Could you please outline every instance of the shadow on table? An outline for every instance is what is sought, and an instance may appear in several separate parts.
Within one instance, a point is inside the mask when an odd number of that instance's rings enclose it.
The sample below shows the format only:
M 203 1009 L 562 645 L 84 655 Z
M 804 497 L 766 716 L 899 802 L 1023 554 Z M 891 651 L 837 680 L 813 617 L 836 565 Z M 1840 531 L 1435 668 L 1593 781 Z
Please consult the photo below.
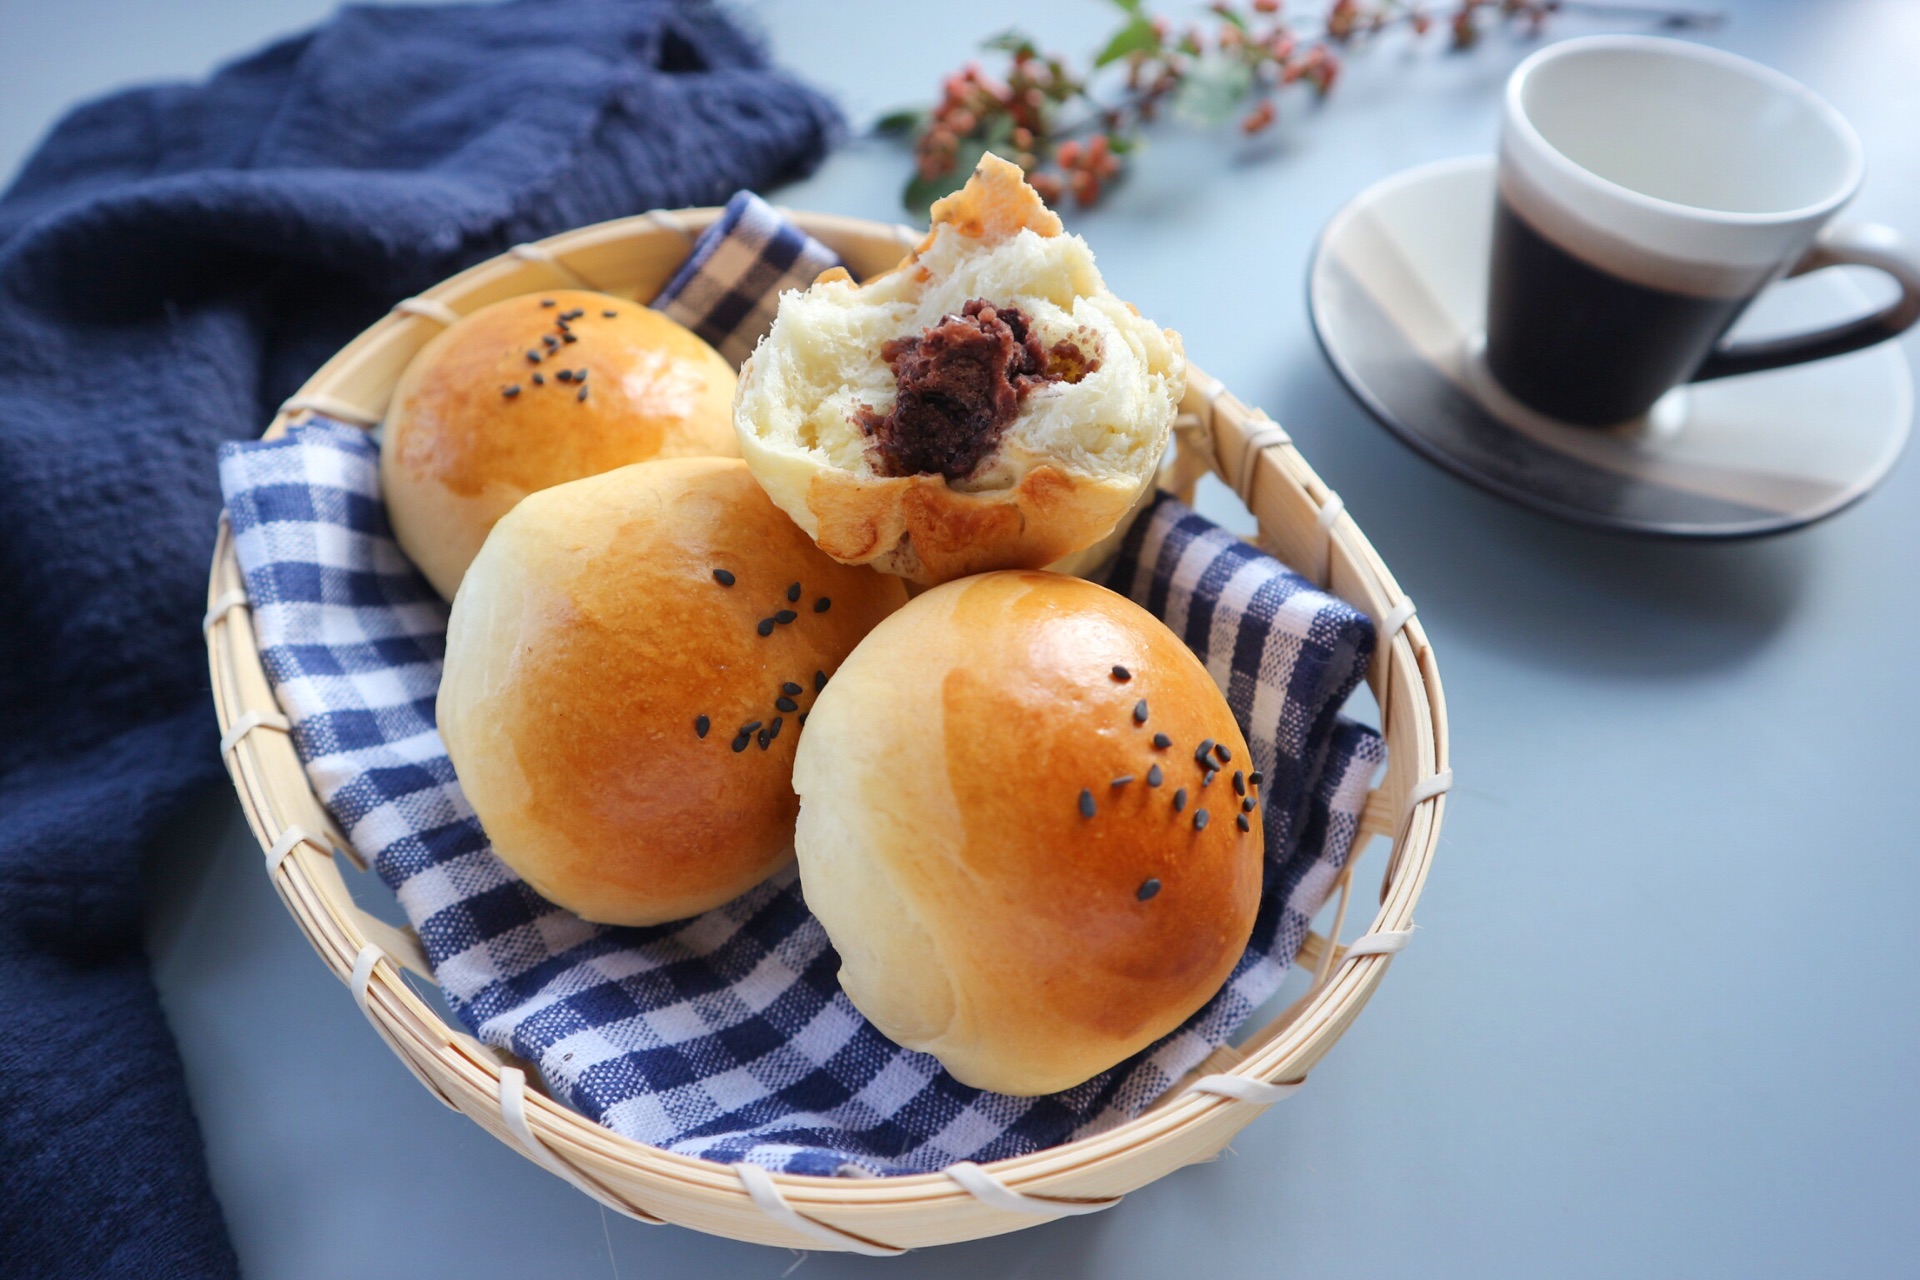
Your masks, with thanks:
M 1356 404 L 1315 352 L 1304 352 L 1284 373 L 1285 423 L 1312 464 L 1333 484 L 1439 636 L 1458 635 L 1528 665 L 1630 679 L 1685 676 L 1740 664 L 1758 652 L 1792 615 L 1821 559 L 1819 529 L 1741 543 L 1661 541 L 1587 530 L 1508 504 L 1446 473 L 1404 448 Z

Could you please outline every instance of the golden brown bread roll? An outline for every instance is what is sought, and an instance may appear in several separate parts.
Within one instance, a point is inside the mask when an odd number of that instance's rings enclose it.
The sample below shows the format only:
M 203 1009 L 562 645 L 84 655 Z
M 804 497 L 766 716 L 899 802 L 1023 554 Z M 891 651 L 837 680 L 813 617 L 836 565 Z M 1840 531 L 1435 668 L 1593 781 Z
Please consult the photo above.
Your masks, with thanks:
M 1133 504 L 1158 467 L 1186 383 L 1179 335 L 1151 324 L 1106 288 L 1086 243 L 1064 230 L 1013 164 L 988 154 L 964 189 L 935 204 L 929 236 L 898 268 L 856 286 L 843 270 L 825 273 L 808 291 L 784 294 L 773 328 L 743 367 L 733 418 L 746 460 L 771 497 L 831 555 L 932 584 L 988 569 L 1044 566 L 1101 540 Z
M 638 464 L 533 493 L 498 522 L 454 599 L 438 705 L 439 729 L 461 785 L 501 859 L 544 896 L 592 921 L 638 925 L 688 917 L 736 897 L 788 862 L 797 803 L 789 782 L 795 744 L 819 688 L 864 634 L 906 598 L 899 579 L 831 561 L 770 503 L 739 460 L 679 459 Z
M 728 363 L 701 339 L 669 318 L 636 303 L 596 292 L 560 290 L 514 297 L 479 309 L 434 337 L 403 370 L 385 419 L 380 467 L 384 496 L 397 540 L 438 591 L 449 600 L 492 525 L 527 493 L 655 457 L 739 456 L 730 418 L 736 378 Z
M 854 1004 L 896 1043 L 933 1054 L 963 1083 L 1008 1094 L 1035 1095 L 1075 1086 L 1171 1031 L 1216 993 L 1247 945 L 1262 882 L 1262 832 L 1249 752 L 1223 696 L 1196 658 L 1166 626 L 1126 598 L 1083 580 L 1027 570 L 974 576 L 927 591 L 878 626 L 847 659 L 817 705 L 795 759 L 794 784 L 802 801 L 795 842 L 805 897 L 841 955 L 840 983 Z

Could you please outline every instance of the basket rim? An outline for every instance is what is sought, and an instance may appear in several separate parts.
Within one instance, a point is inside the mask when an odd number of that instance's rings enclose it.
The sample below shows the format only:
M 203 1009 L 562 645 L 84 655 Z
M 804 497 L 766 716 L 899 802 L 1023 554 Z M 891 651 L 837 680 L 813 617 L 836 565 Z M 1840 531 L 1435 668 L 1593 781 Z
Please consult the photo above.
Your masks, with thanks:
M 381 1035 L 431 1091 L 540 1163 L 500 1111 L 512 1062 L 444 1020 L 399 976 L 402 965 L 432 979 L 409 933 L 375 920 L 353 905 L 330 855 L 337 849 L 354 856 L 300 771 L 298 787 L 281 776 L 292 747 L 283 736 L 254 733 L 278 716 L 246 610 L 232 603 L 245 595 L 224 511 L 209 580 L 206 638 L 226 762 L 248 823 L 269 857 L 268 874 L 297 923 L 338 977 L 355 980 L 355 998 Z M 1337 592 L 1385 626 L 1368 672 L 1386 735 L 1391 715 L 1411 717 L 1416 759 L 1398 760 L 1393 749 L 1377 797 L 1404 776 L 1405 805 L 1369 805 L 1340 880 L 1342 917 L 1352 867 L 1374 834 L 1390 837 L 1394 846 L 1369 934 L 1406 934 L 1436 850 L 1451 774 L 1445 702 L 1432 649 L 1410 602 L 1353 518 L 1277 425 L 1190 363 L 1187 426 L 1205 461 L 1247 502 L 1260 486 L 1304 498 L 1323 549 L 1314 564 L 1287 563 L 1331 590 L 1344 571 L 1349 591 Z M 642 214 L 568 231 L 488 259 L 399 304 L 329 359 L 274 416 L 267 438 L 315 411 L 370 427 L 379 416 L 340 392 L 384 346 L 403 334 L 424 342 L 448 316 L 514 294 L 570 285 L 591 287 L 583 263 L 651 235 L 692 239 L 723 212 L 709 206 Z M 1049 1184 L 1036 1197 L 1016 1190 L 1087 1174 L 1115 1174 L 1114 1165 L 1211 1124 L 1225 1141 L 1267 1103 L 1191 1091 L 1192 1073 L 1141 1113 L 1101 1133 L 978 1167 L 1019 1197 L 1065 1209 L 1087 1199 Z M 1262 1085 L 1294 1085 L 1332 1047 L 1384 978 L 1391 952 L 1353 953 L 1328 939 L 1313 989 L 1246 1044 L 1280 1028 L 1273 1039 L 1208 1071 Z M 613 1132 L 546 1096 L 537 1086 L 527 1090 L 523 1126 L 562 1159 L 754 1204 L 735 1166 L 666 1151 Z M 861 1179 L 770 1173 L 776 1196 L 845 1221 L 860 1221 L 862 1209 L 979 1205 L 977 1195 L 939 1171 Z M 781 208 L 804 230 L 829 244 L 862 243 L 870 253 L 912 247 L 923 234 L 894 224 Z M 628 1216 L 662 1220 L 629 1200 L 596 1196 Z M 1106 1176 L 1124 1192 L 1162 1176 L 1164 1168 L 1143 1178 Z M 392 963 L 356 968 L 371 946 Z M 828 1224 L 824 1229 L 857 1242 L 870 1238 Z M 1029 1218 L 988 1229 L 1005 1230 L 1043 1220 Z M 753 1237 L 790 1239 L 776 1229 Z M 548 278 L 519 287 L 537 270 Z

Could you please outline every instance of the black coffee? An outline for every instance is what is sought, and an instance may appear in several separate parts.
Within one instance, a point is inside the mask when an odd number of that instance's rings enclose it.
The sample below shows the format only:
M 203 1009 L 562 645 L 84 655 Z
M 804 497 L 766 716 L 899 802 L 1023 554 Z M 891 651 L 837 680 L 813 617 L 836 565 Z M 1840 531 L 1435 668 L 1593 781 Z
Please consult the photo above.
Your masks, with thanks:
M 1492 251 L 1486 359 L 1491 373 L 1511 395 L 1539 412 L 1570 423 L 1598 426 L 1621 422 L 1645 413 L 1666 390 L 1691 376 L 1752 297 L 1705 298 L 1664 291 L 1628 281 L 1590 265 L 1545 238 L 1513 210 L 1502 195 L 1497 202 Z

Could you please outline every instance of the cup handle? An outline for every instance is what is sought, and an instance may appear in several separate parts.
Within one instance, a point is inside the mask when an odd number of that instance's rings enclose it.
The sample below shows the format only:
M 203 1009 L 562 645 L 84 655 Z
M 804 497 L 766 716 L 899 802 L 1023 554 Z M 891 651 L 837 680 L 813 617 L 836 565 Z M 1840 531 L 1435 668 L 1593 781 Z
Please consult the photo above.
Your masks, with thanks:
M 1825 227 L 1808 251 L 1787 274 L 1793 276 L 1832 266 L 1850 264 L 1874 267 L 1892 276 L 1901 289 L 1901 296 L 1879 311 L 1804 334 L 1726 345 L 1712 352 L 1691 377 L 1692 382 L 1748 373 L 1845 354 L 1897 336 L 1920 320 L 1920 265 L 1893 229 L 1875 224 L 1854 224 Z

